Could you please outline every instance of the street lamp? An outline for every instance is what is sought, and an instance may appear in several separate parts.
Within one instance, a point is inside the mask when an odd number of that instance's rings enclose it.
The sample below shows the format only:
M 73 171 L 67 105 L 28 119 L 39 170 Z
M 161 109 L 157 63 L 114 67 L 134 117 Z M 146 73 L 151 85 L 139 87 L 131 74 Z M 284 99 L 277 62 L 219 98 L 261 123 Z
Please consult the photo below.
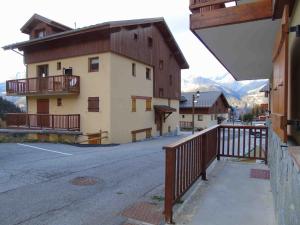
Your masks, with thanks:
M 194 117 L 195 111 L 195 103 L 197 102 L 196 98 L 199 98 L 200 94 L 200 93 L 198 90 L 196 93 L 196 97 L 195 94 L 193 94 L 192 99 L 192 134 L 194 134 L 195 126 L 195 121 Z

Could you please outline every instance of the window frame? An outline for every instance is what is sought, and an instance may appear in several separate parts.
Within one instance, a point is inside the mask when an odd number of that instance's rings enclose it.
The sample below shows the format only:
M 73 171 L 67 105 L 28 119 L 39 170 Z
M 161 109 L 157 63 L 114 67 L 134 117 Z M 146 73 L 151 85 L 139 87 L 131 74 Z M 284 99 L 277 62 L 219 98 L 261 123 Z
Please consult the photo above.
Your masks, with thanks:
M 132 71 L 132 76 L 135 77 L 136 77 L 136 63 L 132 63 L 131 69 Z
M 57 105 L 58 107 L 62 106 L 62 98 L 57 98 Z
M 62 65 L 60 61 L 58 62 L 57 63 L 57 70 L 61 70 L 62 69 Z
M 197 117 L 198 121 L 203 121 L 203 115 L 202 114 L 198 114 L 198 119 Z
M 152 100 L 153 99 L 150 98 L 146 99 L 146 111 L 152 111 Z
M 99 57 L 89 57 L 88 60 L 88 71 L 89 73 L 94 72 L 99 72 L 100 66 L 100 61 Z M 94 60 L 98 60 L 97 68 L 92 68 L 92 61 Z
M 151 69 L 147 67 L 146 68 L 146 80 L 151 80 Z

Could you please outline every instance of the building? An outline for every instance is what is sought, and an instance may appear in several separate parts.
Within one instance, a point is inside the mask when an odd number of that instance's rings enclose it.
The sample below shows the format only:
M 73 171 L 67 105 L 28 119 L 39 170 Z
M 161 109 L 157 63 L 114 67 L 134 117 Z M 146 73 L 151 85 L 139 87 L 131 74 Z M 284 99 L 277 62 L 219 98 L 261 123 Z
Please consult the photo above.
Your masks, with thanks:
M 210 91 L 206 92 L 200 92 L 199 98 L 196 98 L 195 107 L 195 113 L 194 117 L 195 125 L 195 129 L 202 130 L 217 124 L 226 119 L 228 119 L 228 114 L 229 104 L 226 98 L 222 92 L 218 91 Z M 185 92 L 187 93 L 182 93 L 180 103 L 180 128 L 192 128 L 192 121 L 193 113 L 192 106 L 193 92 Z
M 77 29 L 73 29 L 57 22 L 35 14 L 25 24 L 21 29 L 22 32 L 29 35 L 29 40 L 3 47 L 6 51 L 18 49 L 24 53 L 24 60 L 27 70 L 26 79 L 14 80 L 7 81 L 7 95 L 22 95 L 27 97 L 27 114 L 21 114 L 7 115 L 7 123 L 9 128 L 25 128 L 31 130 L 41 130 L 51 134 L 79 132 L 93 139 L 94 135 L 100 131 L 108 132 L 104 143 L 123 143 L 140 140 L 154 136 L 161 135 L 175 131 L 178 126 L 179 117 L 180 81 L 181 69 L 188 69 L 188 64 L 163 18 L 157 18 L 121 21 L 107 22 Z M 79 142 L 83 140 L 84 136 L 79 136 Z
M 290 0 L 274 0 L 240 1 L 230 2 L 225 0 L 221 1 L 210 0 L 206 1 L 198 0 L 190 0 L 190 28 L 195 35 L 237 80 L 270 79 L 270 114 L 268 144 L 269 148 L 268 155 L 268 161 L 271 173 L 271 182 L 275 205 L 276 217 L 278 224 L 292 225 L 300 223 L 300 186 L 299 182 L 300 158 L 300 110 L 298 98 L 300 94 L 300 66 L 299 62 L 300 52 L 300 1 Z

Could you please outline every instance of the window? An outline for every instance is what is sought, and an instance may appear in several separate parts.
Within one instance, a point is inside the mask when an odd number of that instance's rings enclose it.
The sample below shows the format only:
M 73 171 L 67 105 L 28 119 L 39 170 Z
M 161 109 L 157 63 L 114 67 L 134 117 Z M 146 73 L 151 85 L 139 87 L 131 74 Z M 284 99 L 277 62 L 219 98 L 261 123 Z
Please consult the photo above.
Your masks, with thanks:
M 134 63 L 132 63 L 132 76 L 134 76 L 135 78 L 136 74 L 136 64 Z
M 89 97 L 88 100 L 88 112 L 99 112 L 99 97 Z
M 152 100 L 150 99 L 146 99 L 146 111 L 151 111 L 152 109 Z
M 170 108 L 171 104 L 171 99 L 168 99 L 168 105 Z
M 182 115 L 182 118 L 185 118 L 185 115 Z
M 98 72 L 99 70 L 99 58 L 97 57 L 92 57 L 94 58 L 89 58 L 89 72 Z
M 214 115 L 212 113 L 211 117 L 211 121 L 215 120 L 214 119 Z
M 136 33 L 134 33 L 134 40 L 137 41 L 138 39 L 138 34 Z
M 153 41 L 152 37 L 148 37 L 148 47 L 152 47 L 153 45 Z
M 62 99 L 61 98 L 57 98 L 57 106 L 62 106 Z
M 215 114 L 215 120 L 217 120 L 218 116 L 219 115 Z
M 172 75 L 169 75 L 169 85 L 172 86 L 173 84 L 173 79 Z
M 61 70 L 61 62 L 57 62 L 57 70 Z
M 171 126 L 168 126 L 168 133 L 172 132 L 171 131 Z
M 164 97 L 164 92 L 163 88 L 159 88 L 159 97 Z
M 37 38 L 41 38 L 46 36 L 46 33 L 45 29 L 38 29 L 40 30 L 36 30 L 35 33 L 35 37 Z
M 198 121 L 203 121 L 203 115 L 200 115 L 199 113 L 198 117 Z
M 136 112 L 136 98 L 132 98 L 132 112 Z
M 150 68 L 146 68 L 146 78 L 147 80 L 151 80 L 151 72 Z
M 159 69 L 162 70 L 163 70 L 164 66 L 164 62 L 165 61 L 161 60 L 159 62 Z

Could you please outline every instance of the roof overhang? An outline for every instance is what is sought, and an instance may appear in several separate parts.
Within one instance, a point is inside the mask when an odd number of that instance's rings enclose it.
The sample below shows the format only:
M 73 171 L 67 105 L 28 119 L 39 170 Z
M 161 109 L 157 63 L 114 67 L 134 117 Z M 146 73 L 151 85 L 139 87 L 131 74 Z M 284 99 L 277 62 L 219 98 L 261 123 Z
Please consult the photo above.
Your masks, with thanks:
M 276 33 L 280 24 L 279 20 L 266 19 L 264 20 L 254 21 L 245 23 L 221 26 L 217 27 L 195 30 L 195 34 L 200 40 L 215 56 L 232 75 L 238 80 L 268 79 L 272 73 L 272 50 L 274 45 Z
M 228 7 L 201 12 L 202 13 L 195 12 L 191 15 L 190 20 L 191 30 L 198 38 L 212 53 L 228 71 L 238 80 L 268 79 L 272 73 L 272 52 L 275 40 L 276 33 L 279 28 L 280 20 L 272 20 L 272 0 L 249 1 L 245 0 L 243 1 L 238 1 L 236 6 L 232 7 Z

